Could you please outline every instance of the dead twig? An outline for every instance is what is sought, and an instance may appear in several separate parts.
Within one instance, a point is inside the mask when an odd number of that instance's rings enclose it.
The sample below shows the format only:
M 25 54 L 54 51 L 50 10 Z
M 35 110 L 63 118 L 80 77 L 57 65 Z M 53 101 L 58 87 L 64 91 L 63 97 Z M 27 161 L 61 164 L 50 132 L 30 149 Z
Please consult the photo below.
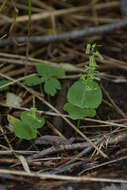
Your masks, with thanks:
M 78 39 L 82 37 L 86 37 L 96 35 L 98 35 L 110 32 L 121 29 L 127 27 L 127 20 L 123 20 L 118 23 L 108 24 L 100 26 L 86 28 L 86 27 L 81 30 L 69 32 L 61 34 L 44 36 L 30 36 L 29 41 L 30 43 L 38 45 L 39 43 L 39 45 L 56 42 L 59 42 L 67 40 L 73 40 Z M 0 47 L 5 47 L 7 45 L 13 45 L 13 42 L 11 38 L 7 38 L 9 39 L 5 39 L 1 41 L 0 42 Z M 21 43 L 26 44 L 27 42 L 27 36 L 23 36 L 21 37 L 17 37 L 14 39 L 18 42 L 16 43 Z
M 34 143 L 37 144 L 41 144 L 39 145 L 43 144 L 54 145 L 56 146 L 63 145 L 71 144 L 73 142 L 74 138 L 73 137 L 69 139 L 63 138 L 63 137 L 48 135 L 43 136 L 39 137 L 37 140 L 36 139 Z
M 65 145 L 53 146 L 47 149 L 43 150 L 36 154 L 32 155 L 27 158 L 27 160 L 31 160 L 39 158 L 41 158 L 50 154 L 52 154 L 64 151 L 74 150 L 83 149 L 89 146 L 89 143 L 85 142 L 81 143 L 67 144 Z
M 87 154 L 93 150 L 93 148 L 90 144 L 87 148 L 82 151 L 76 156 L 72 159 L 67 162 L 63 165 L 58 168 L 55 169 L 57 169 L 54 173 L 56 174 L 64 172 L 67 170 L 68 170 L 68 166 L 74 162 L 78 159 Z M 97 146 L 100 142 L 103 142 L 101 141 L 105 138 L 101 138 L 97 140 L 97 142 L 93 143 Z

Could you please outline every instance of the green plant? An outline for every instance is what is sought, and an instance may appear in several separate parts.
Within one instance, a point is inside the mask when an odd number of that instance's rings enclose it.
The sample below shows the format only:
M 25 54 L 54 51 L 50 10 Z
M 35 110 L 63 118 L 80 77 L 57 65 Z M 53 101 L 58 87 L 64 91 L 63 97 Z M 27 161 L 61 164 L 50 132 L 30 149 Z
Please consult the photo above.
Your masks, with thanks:
M 90 45 L 92 44 L 88 44 L 86 49 L 86 53 L 89 57 L 89 64 L 86 69 L 87 74 L 85 76 L 85 74 L 81 76 L 80 80 L 77 81 L 69 88 L 67 96 L 68 103 L 65 104 L 64 109 L 64 110 L 68 112 L 68 113 L 72 119 L 82 119 L 86 117 L 94 117 L 96 114 L 96 110 L 101 103 L 102 101 L 102 93 L 101 89 L 99 85 L 95 80 L 99 78 L 96 77 L 96 66 L 97 68 L 96 62 L 96 58 L 103 59 L 103 58 L 99 52 L 96 48 L 96 44 Z
M 37 111 L 37 109 L 35 108 L 31 108 L 30 111 L 26 111 L 22 112 L 21 117 L 21 119 L 15 122 L 14 125 L 14 131 L 17 137 L 21 138 L 22 139 L 30 140 L 31 139 L 35 139 L 37 136 L 37 129 L 43 127 L 45 123 L 45 121 L 43 117 L 38 117 L 36 113 Z
M 51 96 L 54 96 L 57 92 L 57 91 L 61 89 L 61 84 L 58 79 L 59 78 L 63 77 L 64 75 L 65 77 L 65 73 L 64 69 L 51 66 L 44 64 L 39 64 L 36 66 L 36 70 L 39 75 L 39 77 L 37 76 L 32 76 L 28 78 L 24 81 L 24 84 L 28 86 L 34 86 L 44 83 L 44 89 L 45 93 Z

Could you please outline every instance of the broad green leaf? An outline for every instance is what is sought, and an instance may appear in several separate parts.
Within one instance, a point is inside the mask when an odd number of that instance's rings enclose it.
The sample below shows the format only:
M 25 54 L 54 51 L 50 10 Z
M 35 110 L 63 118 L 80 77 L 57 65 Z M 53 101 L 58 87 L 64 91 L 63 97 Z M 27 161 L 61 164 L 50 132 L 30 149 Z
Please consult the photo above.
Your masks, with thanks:
M 36 66 L 36 69 L 39 74 L 46 80 L 52 77 L 59 77 L 57 78 L 65 76 L 65 72 L 64 69 L 50 66 L 45 64 L 40 64 Z
M 102 92 L 100 87 L 99 86 L 97 82 L 93 81 L 92 80 L 89 84 L 88 81 L 78 80 L 80 81 L 76 81 L 69 89 L 67 96 L 68 101 L 72 104 L 78 107 L 83 108 L 88 108 L 92 109 L 96 108 L 101 104 L 102 100 Z
M 37 131 L 33 128 L 35 127 L 30 126 L 26 123 L 23 121 L 19 121 L 15 123 L 14 126 L 14 131 L 17 137 L 21 138 L 22 139 L 30 140 L 31 139 L 35 139 L 37 136 Z
M 56 79 L 50 78 L 52 79 L 47 80 L 44 85 L 44 89 L 47 94 L 53 96 L 57 93 L 58 92 L 56 91 L 61 89 L 61 85 L 59 81 Z
M 4 85 L 8 84 L 8 81 L 6 80 L 0 80 L 0 92 L 4 91 L 8 89 L 8 86 L 6 86 L 4 87 Z M 2 86 L 3 86 L 3 87 L 2 87 Z
M 35 86 L 41 84 L 43 81 L 43 79 L 39 77 L 35 76 L 32 76 L 28 77 L 28 78 L 24 80 L 24 84 L 28 86 Z
M 67 111 L 71 118 L 75 120 L 80 119 L 82 119 L 88 117 L 92 117 L 96 116 L 96 111 L 93 109 L 89 109 L 83 108 L 83 109 L 73 105 L 70 103 L 66 103 L 64 106 L 64 110 Z

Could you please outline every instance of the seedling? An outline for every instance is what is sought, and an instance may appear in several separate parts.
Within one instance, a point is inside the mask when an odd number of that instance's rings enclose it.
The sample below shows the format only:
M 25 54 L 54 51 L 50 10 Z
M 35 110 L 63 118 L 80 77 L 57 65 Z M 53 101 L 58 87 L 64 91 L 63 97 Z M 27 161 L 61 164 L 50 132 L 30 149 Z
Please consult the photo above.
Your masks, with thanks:
M 81 76 L 80 80 L 77 81 L 69 88 L 67 96 L 68 103 L 65 104 L 64 109 L 64 110 L 68 112 L 68 113 L 72 119 L 82 119 L 86 117 L 94 117 L 96 114 L 96 109 L 98 108 L 102 101 L 102 93 L 101 89 L 99 85 L 95 80 L 98 79 L 95 74 L 96 74 L 96 66 L 97 68 L 96 62 L 96 58 L 103 59 L 103 58 L 99 52 L 96 48 L 96 44 L 90 45 L 92 44 L 88 44 L 86 49 L 86 53 L 89 57 L 89 64 L 86 69 L 87 74 L 85 76 L 85 74 Z
M 44 83 L 44 89 L 45 93 L 51 96 L 54 96 L 57 92 L 57 91 L 61 89 L 61 84 L 59 80 L 57 79 L 62 77 L 65 76 L 65 72 L 64 69 L 60 68 L 58 68 L 44 64 L 40 64 L 36 66 L 36 70 L 39 75 L 39 77 L 37 76 L 32 76 L 28 78 L 24 81 L 24 84 L 28 86 L 34 86 L 39 85 L 43 83 Z
M 43 117 L 38 117 L 36 114 L 37 111 L 36 108 L 31 108 L 30 111 L 24 111 L 21 115 L 21 119 L 15 122 L 14 125 L 14 131 L 17 137 L 19 137 L 19 138 L 28 140 L 35 139 L 37 136 L 37 129 L 43 127 L 45 123 L 45 121 Z

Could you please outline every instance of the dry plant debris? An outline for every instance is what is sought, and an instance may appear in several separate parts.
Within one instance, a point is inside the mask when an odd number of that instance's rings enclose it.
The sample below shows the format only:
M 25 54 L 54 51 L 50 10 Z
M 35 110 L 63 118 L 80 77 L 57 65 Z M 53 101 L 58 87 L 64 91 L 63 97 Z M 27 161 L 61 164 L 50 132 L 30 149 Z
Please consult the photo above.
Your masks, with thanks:
M 9 1 L 5 0 L 0 0 L 0 7 L 0 87 L 0 123 L 0 188 L 7 189 L 9 188 L 18 189 L 20 184 L 23 189 L 59 189 L 59 185 L 67 187 L 67 183 L 69 183 L 68 189 L 117 189 L 120 187 L 111 183 L 122 183 L 121 189 L 125 187 L 123 183 L 127 183 L 127 171 L 125 166 L 127 161 L 127 145 L 126 141 L 127 135 L 127 106 L 126 102 L 127 98 L 127 58 L 126 54 L 127 46 L 127 21 L 126 16 L 127 11 L 126 0 L 116 0 L 112 1 L 106 0 L 88 0 L 84 1 L 66 0 L 49 0 L 45 2 L 40 0 L 19 1 L 13 0 Z M 85 69 L 89 64 L 88 55 L 84 54 L 84 49 L 88 43 L 92 44 L 96 43 L 104 59 L 96 59 L 99 75 L 101 88 L 103 92 L 103 100 L 101 105 L 97 110 L 96 117 L 81 119 L 80 123 L 72 119 L 65 113 L 63 108 L 67 100 L 67 93 L 70 86 L 79 79 L 82 74 L 86 74 Z M 19 122 L 20 116 L 25 112 L 29 112 L 31 107 L 37 108 L 37 117 L 45 119 L 45 125 L 34 133 L 34 138 L 37 134 L 39 138 L 29 141 L 25 140 L 21 140 L 15 136 L 13 131 L 15 121 Z M 43 76 L 39 73 L 40 69 L 36 72 L 37 65 L 43 65 L 47 68 L 46 75 L 43 71 Z M 55 74 L 50 75 L 50 68 L 53 68 Z M 33 83 L 38 85 L 32 88 Z M 29 84 L 27 87 L 24 81 Z M 48 89 L 52 86 L 52 90 Z M 53 78 L 53 83 L 50 82 Z

